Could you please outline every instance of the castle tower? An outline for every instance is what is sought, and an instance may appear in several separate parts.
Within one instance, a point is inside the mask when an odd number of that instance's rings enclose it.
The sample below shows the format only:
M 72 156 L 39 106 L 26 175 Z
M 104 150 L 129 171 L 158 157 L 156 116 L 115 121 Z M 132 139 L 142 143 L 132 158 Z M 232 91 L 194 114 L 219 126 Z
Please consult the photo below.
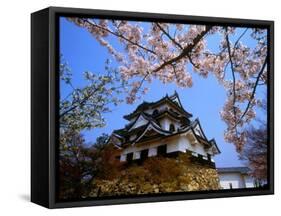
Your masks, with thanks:
M 208 140 L 200 124 L 199 119 L 191 120 L 192 114 L 186 111 L 183 106 L 176 91 L 173 95 L 169 96 L 168 95 L 155 102 L 143 102 L 131 113 L 123 117 L 130 122 L 124 128 L 113 131 L 109 141 L 110 142 L 121 149 L 120 161 L 125 161 L 129 162 L 146 160 L 146 158 L 160 155 L 169 157 L 177 155 L 181 152 L 184 153 L 190 153 L 194 161 L 207 165 L 211 167 L 215 168 L 215 164 L 213 159 L 214 155 L 219 154 L 220 151 L 214 139 Z

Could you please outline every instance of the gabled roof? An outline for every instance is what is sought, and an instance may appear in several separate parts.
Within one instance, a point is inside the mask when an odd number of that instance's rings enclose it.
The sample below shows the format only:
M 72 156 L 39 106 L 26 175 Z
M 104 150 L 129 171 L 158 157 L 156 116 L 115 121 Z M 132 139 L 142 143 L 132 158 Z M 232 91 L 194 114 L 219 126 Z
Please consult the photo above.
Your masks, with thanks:
M 128 124 L 122 129 L 116 130 L 113 131 L 113 135 L 121 141 L 121 146 L 125 147 L 132 144 L 138 143 L 142 144 L 145 141 L 157 139 L 164 137 L 162 136 L 169 137 L 174 136 L 178 134 L 191 133 L 193 141 L 202 144 L 207 149 L 211 150 L 213 154 L 221 153 L 214 139 L 208 140 L 201 126 L 199 119 L 197 117 L 194 121 L 190 122 L 190 118 L 192 115 L 184 110 L 177 92 L 170 96 L 167 95 L 161 99 L 155 102 L 150 103 L 146 102 L 139 105 L 134 112 L 123 117 L 129 120 L 135 117 L 135 119 Z M 166 117 L 170 118 L 179 123 L 181 127 L 174 131 L 166 130 L 162 128 L 159 123 L 161 119 Z M 159 109 L 158 112 L 151 112 L 164 103 L 171 104 L 165 109 Z M 138 124 L 140 118 L 144 119 L 141 124 Z M 147 133 L 152 130 L 157 133 Z M 147 109 L 151 109 L 149 113 L 147 113 Z M 186 134 L 189 136 L 191 134 Z
M 202 128 L 200 123 L 199 118 L 196 118 L 191 124 L 194 129 L 195 129 L 197 125 L 198 125 L 203 136 L 203 138 L 207 140 L 207 138 Z
M 216 142 L 214 138 L 209 141 L 217 150 L 219 155 L 221 153 L 220 149 L 218 147 Z
M 130 131 L 129 132 L 126 128 L 115 130 L 114 129 L 113 134 L 116 134 L 122 137 L 122 138 L 126 138 L 128 135 L 137 133 L 143 130 L 146 126 L 147 125 L 143 125 L 137 128 L 135 128 Z
M 136 128 L 128 129 L 122 129 L 113 131 L 113 134 L 115 134 L 123 140 L 123 145 L 132 144 L 134 144 L 138 142 L 142 142 L 144 137 L 148 131 L 153 130 L 157 132 L 159 138 L 160 137 L 169 137 L 188 132 L 192 133 L 197 142 L 202 144 L 207 148 L 215 148 L 217 153 L 216 154 L 220 153 L 220 151 L 214 139 L 208 140 L 206 139 L 208 138 L 202 137 L 197 135 L 194 130 L 194 126 L 198 125 L 199 124 L 199 120 L 197 120 L 193 121 L 190 125 L 182 128 L 175 132 L 168 131 L 161 128 L 156 122 L 151 119 L 149 119 L 147 124 L 141 126 Z M 133 135 L 137 135 L 136 136 L 132 141 L 129 137 Z
M 179 105 L 182 109 L 183 107 L 181 101 L 177 92 L 176 90 L 174 93 L 174 94 L 169 97 L 172 101 L 177 103 L 177 101 Z
M 166 95 L 166 96 L 155 102 L 147 102 L 145 101 L 141 104 L 131 113 L 122 117 L 126 118 L 125 119 L 129 120 L 138 115 L 138 113 L 142 112 L 150 108 L 154 108 L 160 105 L 165 102 L 166 102 L 171 105 L 180 112 L 188 117 L 192 117 L 192 114 L 186 111 L 183 107 L 177 93 L 175 91 L 175 94 L 171 96 Z M 179 102 L 176 102 L 177 101 Z
M 196 138 L 199 142 L 208 147 L 211 147 L 212 145 L 208 140 L 202 137 L 197 135 L 194 130 L 193 128 L 192 131 L 193 131 Z
M 134 121 L 126 125 L 125 128 L 129 131 L 131 130 L 141 117 L 148 121 L 149 121 L 153 122 L 159 126 L 158 120 L 165 116 L 167 116 L 177 121 L 181 121 L 183 118 L 187 118 L 180 115 L 176 115 L 176 114 L 169 110 L 165 110 L 161 112 L 160 112 L 156 115 L 150 115 L 144 112 L 141 112 L 139 113 Z
M 156 124 L 153 122 L 149 122 L 146 127 L 141 134 L 141 135 L 138 136 L 133 142 L 133 144 L 137 142 L 151 129 L 158 133 L 159 134 L 164 135 L 168 135 L 172 134 L 172 132 L 164 130 Z
M 204 132 L 200 123 L 200 122 L 199 118 L 196 118 L 191 124 L 192 128 L 196 128 L 198 126 L 200 128 L 201 134 L 202 132 L 203 137 L 199 136 L 195 133 L 195 130 L 194 132 L 197 138 L 200 139 L 201 139 L 202 142 L 207 143 L 211 146 L 213 146 L 217 151 L 219 155 L 221 152 L 217 145 L 217 144 L 214 138 L 210 140 L 208 140 Z
M 126 124 L 126 128 L 129 132 L 131 130 L 141 117 L 148 121 L 153 121 L 153 119 L 145 113 L 144 112 L 140 112 L 136 118 L 133 122 L 127 125 Z
M 160 119 L 165 116 L 167 116 L 172 119 L 176 121 L 180 121 L 184 118 L 187 118 L 184 116 L 179 114 L 175 114 L 177 113 L 170 111 L 172 110 L 165 110 L 158 113 L 159 114 L 153 115 L 154 120 L 155 119 Z
M 117 134 L 112 133 L 111 135 L 106 142 L 107 144 L 111 143 L 112 144 L 119 149 L 121 149 L 121 141 L 123 138 Z M 118 142 L 119 139 L 119 144 Z M 118 140 L 115 140 L 116 139 Z
M 117 136 L 126 140 L 128 137 L 134 134 L 137 134 L 139 137 L 150 125 L 152 126 L 156 129 L 155 130 L 159 131 L 159 133 L 169 134 L 170 132 L 171 131 L 167 131 L 161 128 L 156 121 L 147 114 L 143 112 L 141 113 L 139 113 L 139 114 L 135 121 L 126 127 L 122 129 L 116 130 L 113 131 L 113 134 L 117 134 Z M 137 122 L 140 116 L 147 120 L 147 123 L 138 127 L 134 128 L 133 127 Z

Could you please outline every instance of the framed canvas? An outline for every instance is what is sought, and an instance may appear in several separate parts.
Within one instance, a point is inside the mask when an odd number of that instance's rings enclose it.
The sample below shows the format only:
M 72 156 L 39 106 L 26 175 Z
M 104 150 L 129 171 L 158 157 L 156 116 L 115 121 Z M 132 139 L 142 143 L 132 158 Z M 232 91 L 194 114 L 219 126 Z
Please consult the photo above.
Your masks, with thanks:
M 32 96 L 31 113 L 32 118 L 31 163 L 31 201 L 49 208 L 165 201 L 274 194 L 273 144 L 274 122 L 273 91 L 274 21 L 221 18 L 83 9 L 51 7 L 31 14 L 31 70 Z

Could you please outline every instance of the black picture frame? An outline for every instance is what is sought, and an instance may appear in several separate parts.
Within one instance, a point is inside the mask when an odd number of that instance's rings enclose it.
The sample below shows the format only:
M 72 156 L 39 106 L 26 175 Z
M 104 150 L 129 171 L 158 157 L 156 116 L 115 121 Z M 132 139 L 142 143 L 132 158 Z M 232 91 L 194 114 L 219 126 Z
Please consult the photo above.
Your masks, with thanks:
M 184 200 L 213 198 L 247 196 L 274 194 L 274 91 L 274 22 L 272 21 L 207 17 L 148 13 L 117 11 L 85 9 L 54 7 L 51 7 L 32 13 L 31 18 L 31 201 L 48 208 L 57 208 L 86 206 L 120 204 Z M 59 77 L 57 73 L 59 64 L 58 39 L 58 16 L 68 16 L 85 17 L 92 16 L 104 18 L 124 19 L 135 20 L 174 22 L 220 25 L 259 27 L 267 28 L 269 33 L 268 36 L 269 45 L 268 86 L 268 125 L 269 148 L 268 155 L 268 187 L 261 189 L 246 189 L 207 191 L 194 192 L 175 194 L 175 193 L 160 195 L 149 195 L 126 197 L 108 198 L 104 198 L 88 200 L 75 200 L 67 202 L 59 202 L 56 197 L 56 189 L 58 185 L 56 181 L 57 171 L 57 150 L 56 146 L 58 134 L 58 104 L 59 96 L 58 91 L 59 81 Z

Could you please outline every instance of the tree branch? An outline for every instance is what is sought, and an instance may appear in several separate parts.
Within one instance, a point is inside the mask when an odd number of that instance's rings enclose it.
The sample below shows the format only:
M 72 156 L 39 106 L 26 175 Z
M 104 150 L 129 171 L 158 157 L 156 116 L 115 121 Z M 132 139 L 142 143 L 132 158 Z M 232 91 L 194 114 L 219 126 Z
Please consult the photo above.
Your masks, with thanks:
M 229 39 L 227 30 L 227 26 L 225 29 L 226 29 L 226 39 L 228 52 L 230 64 L 231 64 L 231 68 L 233 83 L 233 90 L 232 88 L 233 94 L 233 109 L 235 121 L 235 125 L 236 123 L 236 112 L 235 108 L 236 98 L 236 89 L 235 84 L 236 86 L 236 81 L 234 69 L 234 65 L 233 64 L 231 51 Z
M 159 71 L 168 65 L 178 61 L 179 60 L 184 57 L 189 55 L 189 54 L 201 39 L 211 30 L 212 26 L 206 26 L 206 29 L 199 34 L 193 39 L 193 43 L 191 44 L 190 44 L 182 50 L 181 54 L 174 58 L 170 59 L 170 60 L 165 62 L 160 66 L 153 71 L 153 72 L 157 72 Z
M 246 28 L 236 41 L 234 45 L 233 51 L 232 55 L 234 56 L 235 52 L 235 50 L 238 44 L 241 39 L 245 34 L 248 30 L 248 28 Z M 228 65 L 230 62 L 229 60 L 226 65 L 225 65 L 223 77 L 221 78 L 224 78 L 226 71 L 226 69 Z M 225 48 L 224 50 L 221 51 L 224 52 Z
M 156 55 L 157 54 L 153 51 L 137 43 L 136 43 L 125 37 L 121 34 L 114 32 L 109 29 L 96 24 L 87 19 L 83 19 L 83 21 L 94 27 L 99 28 L 115 36 L 123 39 L 131 44 L 136 46 L 147 51 L 148 52 L 152 53 L 152 54 Z
M 138 91 L 139 91 L 145 80 L 149 74 L 149 73 L 148 71 L 141 81 L 140 84 L 136 90 L 136 95 Z
M 101 84 L 96 88 L 95 89 L 92 93 L 82 99 L 82 101 L 76 103 L 79 103 L 77 104 L 72 106 L 68 109 L 66 110 L 62 113 L 61 113 L 59 118 L 61 118 L 68 113 L 72 111 L 78 107 L 85 104 L 89 98 L 93 96 L 98 90 L 101 87 L 99 86 L 103 86 L 105 84 L 103 83 Z
M 182 49 L 184 48 L 180 45 L 182 44 L 180 44 L 173 38 L 172 37 L 169 33 L 164 30 L 166 29 L 163 29 L 159 23 L 156 23 L 157 27 L 170 39 L 173 43 L 181 49 Z
M 253 90 L 247 105 L 245 110 L 243 114 L 241 116 L 239 120 L 236 125 L 240 123 L 248 111 L 251 105 L 251 103 L 254 98 L 255 94 L 258 84 L 259 80 L 263 73 L 266 65 L 267 65 L 268 57 L 267 55 L 265 59 L 265 60 L 259 73 L 254 86 Z

